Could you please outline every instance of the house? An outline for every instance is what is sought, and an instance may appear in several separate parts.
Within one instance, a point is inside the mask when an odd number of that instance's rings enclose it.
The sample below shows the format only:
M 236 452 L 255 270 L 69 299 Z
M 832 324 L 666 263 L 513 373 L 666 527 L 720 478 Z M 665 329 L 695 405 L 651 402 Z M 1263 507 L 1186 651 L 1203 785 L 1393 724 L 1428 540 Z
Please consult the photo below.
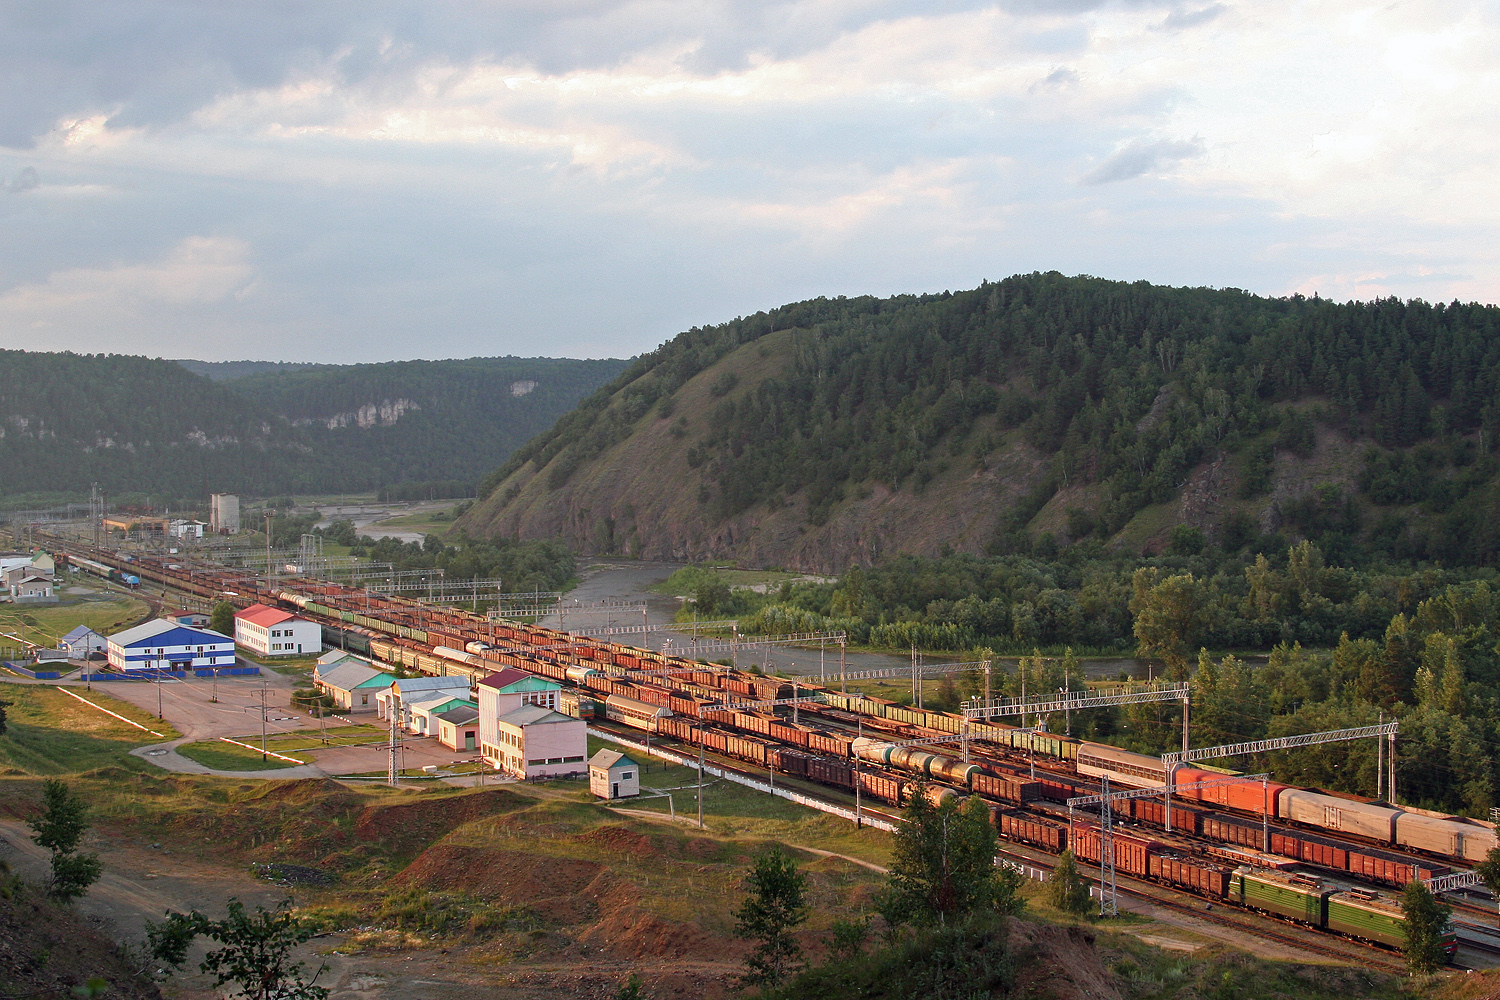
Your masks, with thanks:
M 186 519 L 172 519 L 169 524 L 169 533 L 174 537 L 181 539 L 197 539 L 202 538 L 206 526 L 204 522 Z
M 586 723 L 537 704 L 525 704 L 493 720 L 495 743 L 486 743 L 481 735 L 481 752 L 496 768 L 523 779 L 567 776 L 585 771 L 587 738 Z M 480 711 L 481 734 L 489 721 Z
M 437 737 L 440 744 L 456 751 L 474 751 L 478 749 L 478 723 L 479 713 L 474 703 L 469 702 L 464 705 L 437 714 Z
M 109 664 L 117 670 L 178 669 L 233 665 L 235 658 L 233 641 L 229 637 L 211 630 L 189 626 L 165 619 L 156 619 L 108 637 L 106 649 Z
M 411 730 L 420 735 L 434 736 L 438 734 L 438 724 L 436 718 L 439 714 L 456 708 L 473 707 L 477 719 L 477 705 L 469 698 L 467 690 L 461 694 L 451 691 L 441 692 L 430 698 L 424 698 L 420 696 L 408 706 Z
M 623 753 L 615 750 L 601 749 L 589 761 L 588 768 L 591 793 L 600 798 L 614 799 L 639 795 L 639 764 Z
M 314 685 L 319 692 L 331 698 L 340 709 L 350 713 L 375 711 L 374 697 L 380 691 L 388 688 L 393 676 L 354 656 L 345 655 L 328 665 L 321 662 L 314 669 Z
M 470 689 L 469 680 L 465 675 L 439 677 L 427 676 L 404 678 L 393 678 L 383 690 L 378 691 L 375 698 L 378 718 L 388 719 L 392 700 L 396 703 L 400 711 L 400 724 L 407 729 L 412 729 L 411 707 L 414 703 L 431 700 L 441 694 L 462 695 L 467 701 Z
M 235 615 L 235 643 L 263 656 L 294 656 L 306 653 L 320 653 L 322 649 L 322 630 L 319 624 L 288 612 L 261 604 L 254 604 Z
M 17 603 L 56 603 L 58 599 L 53 592 L 53 582 L 51 578 L 32 574 L 19 576 L 10 583 L 10 598 Z
M 212 619 L 208 613 L 192 611 L 187 609 L 164 610 L 161 617 L 176 621 L 182 624 L 200 627 L 207 627 Z
M 59 639 L 58 646 L 69 653 L 70 658 L 82 660 L 95 653 L 103 653 L 107 647 L 107 638 L 84 625 L 80 625 Z

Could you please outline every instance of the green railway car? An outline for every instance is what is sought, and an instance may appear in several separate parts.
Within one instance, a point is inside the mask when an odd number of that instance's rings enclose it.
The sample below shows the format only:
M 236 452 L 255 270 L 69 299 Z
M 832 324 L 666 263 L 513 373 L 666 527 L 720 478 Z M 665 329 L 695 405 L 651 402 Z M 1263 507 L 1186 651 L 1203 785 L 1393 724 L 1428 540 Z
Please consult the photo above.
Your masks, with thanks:
M 1329 898 L 1335 891 L 1335 887 L 1313 876 L 1243 867 L 1236 870 L 1231 877 L 1229 897 L 1234 901 L 1248 907 L 1279 915 L 1318 927 L 1326 926 Z
M 1376 891 L 1363 889 L 1350 889 L 1331 894 L 1327 901 L 1327 929 L 1350 936 L 1396 948 L 1403 948 L 1406 944 L 1403 912 L 1399 900 Z M 1443 940 L 1445 953 L 1450 957 L 1456 952 L 1456 934 L 1450 929 L 1445 929 Z

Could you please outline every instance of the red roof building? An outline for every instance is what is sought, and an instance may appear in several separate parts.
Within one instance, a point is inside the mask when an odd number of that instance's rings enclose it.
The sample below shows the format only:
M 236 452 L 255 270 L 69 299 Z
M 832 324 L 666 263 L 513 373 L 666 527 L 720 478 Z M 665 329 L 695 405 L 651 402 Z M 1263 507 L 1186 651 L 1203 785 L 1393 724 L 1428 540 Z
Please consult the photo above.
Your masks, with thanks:
M 320 625 L 289 612 L 261 604 L 254 604 L 235 615 L 235 643 L 263 656 L 274 657 L 321 654 L 322 650 L 322 633 Z

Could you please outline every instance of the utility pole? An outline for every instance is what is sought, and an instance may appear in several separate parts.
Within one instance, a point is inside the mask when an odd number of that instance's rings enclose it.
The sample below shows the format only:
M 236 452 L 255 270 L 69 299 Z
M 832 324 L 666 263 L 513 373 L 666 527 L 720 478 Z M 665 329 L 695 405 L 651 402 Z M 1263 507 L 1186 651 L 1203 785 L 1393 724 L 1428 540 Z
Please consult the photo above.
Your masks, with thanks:
M 1382 798 L 1384 761 L 1383 758 L 1383 744 L 1378 735 L 1376 739 L 1377 746 L 1376 797 L 1376 801 L 1384 801 Z M 1383 724 L 1383 709 L 1379 714 L 1378 720 L 1380 724 Z
M 854 779 L 856 806 L 856 829 L 862 828 L 861 787 L 860 759 L 857 752 L 854 756 Z M 862 714 L 857 721 L 857 738 L 862 740 Z
M 263 680 L 261 691 L 261 710 L 262 734 L 262 751 L 263 763 L 267 760 L 266 744 L 267 736 L 266 702 L 267 694 L 265 683 Z
M 700 830 L 704 828 L 703 783 L 704 769 L 704 745 L 700 739 L 699 746 L 698 775 L 697 804 L 698 808 L 698 823 Z
M 397 787 L 399 783 L 397 722 L 399 699 L 399 691 L 392 685 L 387 703 L 387 709 L 389 718 L 388 775 L 388 784 L 392 787 Z
M 272 567 L 272 530 L 271 525 L 276 513 L 274 509 L 267 507 L 264 512 L 266 537 L 266 574 L 268 591 L 273 586 Z

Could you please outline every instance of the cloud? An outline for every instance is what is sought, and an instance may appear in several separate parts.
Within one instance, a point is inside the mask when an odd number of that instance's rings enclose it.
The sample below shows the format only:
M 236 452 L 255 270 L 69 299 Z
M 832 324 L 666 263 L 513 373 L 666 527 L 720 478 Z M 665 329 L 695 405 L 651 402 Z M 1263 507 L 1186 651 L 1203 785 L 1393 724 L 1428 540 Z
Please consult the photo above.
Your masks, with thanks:
M 41 184 L 39 175 L 34 167 L 28 166 L 17 173 L 16 177 L 0 181 L 0 187 L 13 194 L 22 193 L 37 188 Z
M 67 337 L 103 335 L 112 330 L 129 330 L 141 320 L 148 324 L 168 313 L 191 313 L 246 297 L 253 292 L 255 276 L 248 245 L 239 240 L 217 237 L 192 237 L 182 240 L 165 254 L 151 261 L 92 268 L 72 268 L 54 272 L 41 282 L 16 286 L 0 294 L 0 335 L 16 336 L 44 329 Z
M 1163 30 L 1174 31 L 1186 30 L 1206 24 L 1217 18 L 1226 11 L 1225 5 L 1214 3 L 1195 10 L 1175 9 L 1159 24 Z
M 1178 161 L 1201 155 L 1204 151 L 1203 141 L 1195 139 L 1190 141 L 1161 139 L 1152 141 L 1133 141 L 1113 154 L 1084 176 L 1081 182 L 1086 185 L 1101 185 L 1130 179 L 1160 170 Z

